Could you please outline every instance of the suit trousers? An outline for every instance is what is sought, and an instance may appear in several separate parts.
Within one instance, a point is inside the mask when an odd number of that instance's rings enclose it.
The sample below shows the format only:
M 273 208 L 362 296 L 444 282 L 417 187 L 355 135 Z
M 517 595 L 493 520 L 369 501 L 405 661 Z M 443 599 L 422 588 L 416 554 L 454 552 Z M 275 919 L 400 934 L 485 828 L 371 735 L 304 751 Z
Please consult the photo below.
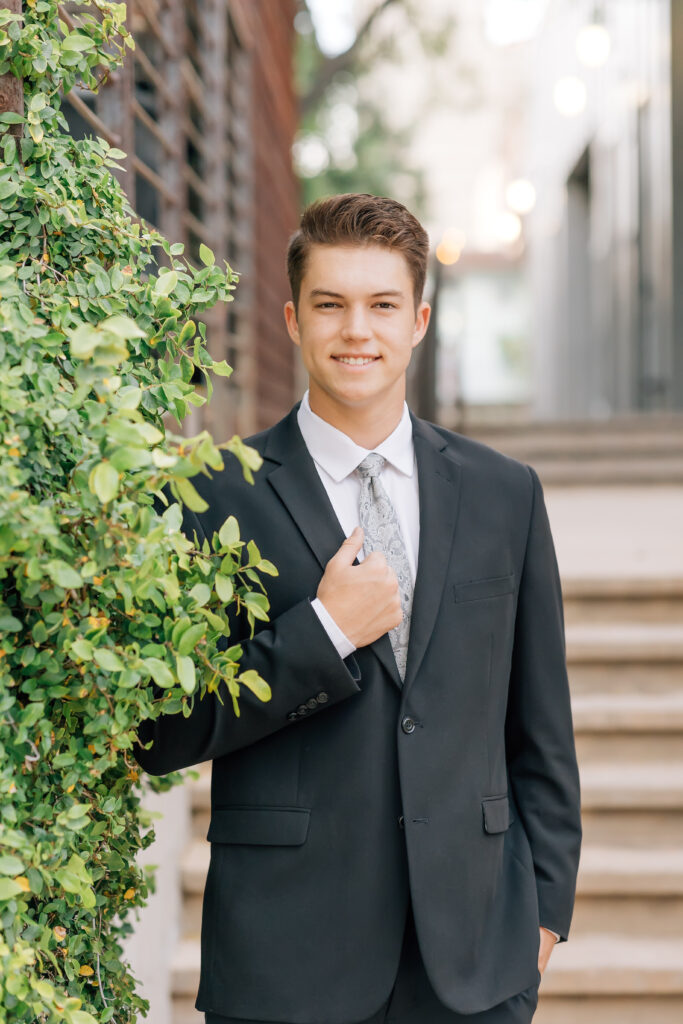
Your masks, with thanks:
M 376 1013 L 360 1022 L 351 1021 L 347 1024 L 530 1024 L 536 1010 L 538 998 L 538 985 L 533 986 L 484 1011 L 465 1016 L 448 1008 L 439 1001 L 429 981 L 420 952 L 415 927 L 412 907 L 409 900 L 401 954 L 396 978 L 390 996 Z M 259 1024 L 258 1021 L 222 1016 L 208 1011 L 205 1015 L 205 1024 Z

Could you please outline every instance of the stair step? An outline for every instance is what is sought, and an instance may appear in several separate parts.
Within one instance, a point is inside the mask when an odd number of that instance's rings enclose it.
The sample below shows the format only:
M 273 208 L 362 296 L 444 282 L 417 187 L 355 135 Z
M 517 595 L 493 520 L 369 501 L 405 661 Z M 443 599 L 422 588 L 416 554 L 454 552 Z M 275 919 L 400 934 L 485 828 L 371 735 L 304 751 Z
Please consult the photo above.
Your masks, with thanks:
M 544 999 L 575 994 L 609 996 L 640 995 L 683 995 L 683 939 L 627 937 L 620 934 L 604 933 L 570 938 L 555 949 L 543 978 L 541 989 Z M 201 952 L 199 939 L 192 939 L 179 942 L 171 966 L 173 996 L 194 996 L 198 988 Z
M 618 996 L 585 996 L 579 992 L 569 995 L 544 998 L 542 984 L 538 1008 L 533 1018 L 534 1024 L 679 1024 L 683 1018 L 683 996 L 654 996 L 646 993 L 626 997 Z M 194 1024 L 194 1021 L 178 1021 L 177 1024 Z
M 191 996 L 195 997 L 198 990 L 201 960 L 201 946 L 199 938 L 185 938 L 178 943 L 171 964 L 171 990 L 174 996 Z
M 631 849 L 618 846 L 583 845 L 578 882 L 578 893 L 588 895 L 642 895 L 683 894 L 683 850 L 677 847 L 653 849 L 649 848 L 639 848 Z M 210 843 L 200 839 L 193 839 L 184 851 L 181 863 L 181 875 L 184 894 L 202 895 L 210 859 Z
M 649 995 L 683 995 L 683 936 L 679 939 L 631 936 L 607 933 L 571 937 L 555 949 L 543 978 L 541 990 L 544 999 L 555 996 L 594 995 L 606 996 Z
M 683 895 L 683 849 L 675 847 L 669 848 L 630 849 L 619 846 L 584 845 L 582 848 L 577 890 L 580 895 Z
M 618 662 L 643 660 L 649 662 L 679 661 L 683 670 L 683 626 L 675 623 L 607 623 L 589 624 L 569 623 L 566 628 L 567 665 L 585 662 Z
M 663 694 L 628 694 L 616 693 L 574 695 L 571 700 L 575 732 L 629 732 L 646 733 L 671 732 L 683 730 L 683 691 Z
M 634 764 L 610 763 L 584 763 L 580 765 L 581 776 L 582 806 L 587 809 L 612 809 L 625 808 L 650 810 L 671 808 L 683 810 L 683 761 L 655 761 Z M 191 801 L 194 811 L 210 810 L 210 774 L 202 770 L 199 780 L 191 783 Z
M 683 811 L 683 761 L 663 761 L 642 763 L 580 763 L 582 807 L 588 810 L 608 810 L 624 808 L 650 810 L 674 809 Z

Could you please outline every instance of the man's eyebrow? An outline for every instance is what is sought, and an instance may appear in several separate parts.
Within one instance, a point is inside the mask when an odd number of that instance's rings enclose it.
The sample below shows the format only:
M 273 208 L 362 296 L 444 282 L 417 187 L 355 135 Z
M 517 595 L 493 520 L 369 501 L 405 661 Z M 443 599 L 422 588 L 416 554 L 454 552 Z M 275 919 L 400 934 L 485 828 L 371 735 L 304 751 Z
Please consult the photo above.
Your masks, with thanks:
M 330 290 L 318 288 L 315 288 L 310 291 L 309 296 L 314 297 L 325 295 L 337 298 L 345 298 L 342 294 Z M 390 296 L 403 297 L 404 293 L 400 290 L 392 289 L 385 289 L 374 293 L 369 297 Z

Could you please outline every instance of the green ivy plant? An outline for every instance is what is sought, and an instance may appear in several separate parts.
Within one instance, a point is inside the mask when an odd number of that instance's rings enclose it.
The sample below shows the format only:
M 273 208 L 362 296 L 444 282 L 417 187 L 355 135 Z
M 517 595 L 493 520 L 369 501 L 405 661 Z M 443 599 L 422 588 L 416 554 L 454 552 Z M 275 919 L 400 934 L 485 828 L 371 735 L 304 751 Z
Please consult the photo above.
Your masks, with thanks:
M 94 90 L 134 43 L 125 26 L 125 5 L 99 0 L 73 2 L 65 21 L 55 0 L 26 0 L 22 16 L 0 9 L 0 70 L 24 81 L 25 114 L 0 114 L 0 748 L 0 1023 L 26 1024 L 134 1022 L 148 1010 L 124 959 L 121 941 L 132 929 L 129 917 L 153 888 L 153 875 L 136 865 L 135 854 L 153 841 L 151 817 L 141 806 L 142 783 L 131 751 L 140 720 L 167 713 L 189 714 L 195 699 L 219 699 L 226 686 L 237 715 L 241 685 L 267 701 L 270 687 L 252 671 L 240 673 L 240 645 L 228 646 L 229 616 L 240 613 L 251 626 L 269 616 L 262 576 L 277 573 L 229 517 L 210 542 L 184 531 L 183 505 L 197 512 L 206 508 L 190 478 L 223 467 L 222 448 L 238 458 L 249 481 L 262 460 L 236 436 L 218 445 L 205 430 L 190 439 L 167 430 L 161 417 L 171 412 L 178 422 L 212 396 L 211 374 L 228 375 L 231 367 L 211 359 L 200 315 L 216 302 L 230 302 L 237 275 L 202 245 L 200 269 L 190 264 L 180 243 L 171 244 L 134 215 L 112 171 L 124 155 L 99 138 L 70 138 L 59 101 L 77 81 Z M 146 783 L 160 792 L 181 779 L 177 774 Z M 206 398 L 191 383 L 197 370 L 204 376 Z

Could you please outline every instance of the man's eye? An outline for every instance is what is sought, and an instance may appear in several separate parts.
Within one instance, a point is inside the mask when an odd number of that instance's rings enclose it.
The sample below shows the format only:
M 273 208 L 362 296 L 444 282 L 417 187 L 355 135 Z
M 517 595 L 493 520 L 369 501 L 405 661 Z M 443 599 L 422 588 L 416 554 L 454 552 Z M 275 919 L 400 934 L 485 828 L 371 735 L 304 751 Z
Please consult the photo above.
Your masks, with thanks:
M 330 301 L 328 302 L 323 302 L 316 305 L 316 308 L 333 308 L 338 306 L 338 304 Z
M 393 309 L 397 308 L 395 304 L 390 302 L 379 302 L 375 305 L 381 306 L 380 307 Z

